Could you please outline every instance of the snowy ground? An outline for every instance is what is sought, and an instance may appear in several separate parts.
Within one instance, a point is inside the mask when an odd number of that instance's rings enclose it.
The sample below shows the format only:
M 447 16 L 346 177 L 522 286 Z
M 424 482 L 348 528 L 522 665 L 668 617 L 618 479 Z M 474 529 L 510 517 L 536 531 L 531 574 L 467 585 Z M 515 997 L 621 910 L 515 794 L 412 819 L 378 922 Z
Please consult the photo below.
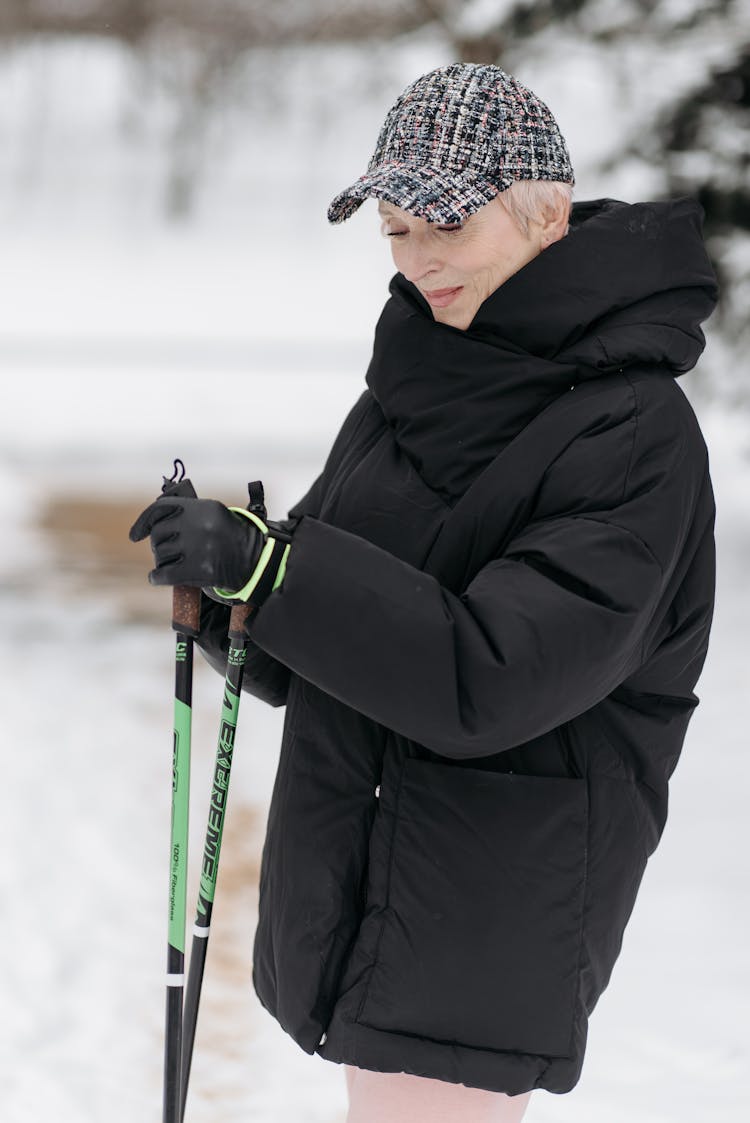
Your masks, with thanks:
M 81 491 L 75 471 L 56 479 L 17 457 L 2 467 L 3 518 L 11 551 L 4 556 L 0 669 L 4 692 L 3 825 L 7 838 L 2 877 L 6 971 L 2 972 L 2 1073 L 7 1123 L 54 1118 L 70 1123 L 116 1123 L 158 1117 L 161 1073 L 162 989 L 170 737 L 171 648 L 167 594 L 146 588 L 110 537 L 68 538 L 58 529 L 41 534 L 32 516 L 46 491 L 86 510 L 106 489 Z M 594 1017 L 584 1079 L 570 1097 L 537 1096 L 528 1117 L 532 1123 L 629 1123 L 635 1115 L 649 1123 L 735 1122 L 747 1118 L 748 921 L 746 804 L 749 776 L 743 701 L 750 686 L 746 651 L 750 606 L 745 574 L 750 535 L 745 503 L 750 471 L 741 459 L 745 428 L 720 416 L 706 416 L 719 502 L 720 589 L 712 652 L 700 688 L 702 698 L 673 787 L 671 820 L 661 847 L 652 861 L 612 984 Z M 333 1123 L 343 1117 L 343 1089 L 339 1069 L 301 1053 L 260 1008 L 250 989 L 249 961 L 263 820 L 276 758 L 281 716 L 248 698 L 243 700 L 230 812 L 195 1068 L 191 1120 Z M 197 666 L 193 822 L 197 855 L 210 773 L 219 683 L 201 662 Z M 297 494 L 313 470 L 312 459 L 290 464 L 268 457 L 268 475 L 283 498 Z M 100 482 L 112 471 L 111 459 L 97 452 L 87 463 Z M 129 498 L 113 500 L 124 537 L 130 515 Z M 107 570 L 110 549 L 120 558 L 114 574 Z M 163 467 L 154 455 L 151 474 Z
M 302 201 L 285 184 L 259 224 L 256 203 L 205 214 L 190 228 L 170 228 L 148 218 L 118 222 L 99 209 L 88 224 L 77 179 L 75 222 L 60 222 L 53 191 L 2 212 L 0 355 L 3 377 L 0 423 L 0 680 L 3 692 L 0 809 L 5 858 L 0 873 L 5 966 L 0 975 L 0 1077 L 6 1123 L 128 1123 L 160 1117 L 172 677 L 168 595 L 144 584 L 148 552 L 126 543 L 127 526 L 179 454 L 202 493 L 239 503 L 247 478 L 265 478 L 271 511 L 281 512 L 306 488 L 362 382 L 374 323 L 390 271 L 372 213 L 331 231 L 323 218 L 328 197 L 357 172 L 373 130 L 353 138 Z M 744 713 L 749 690 L 750 420 L 701 407 L 718 496 L 719 594 L 711 654 L 698 692 L 702 697 L 673 786 L 670 824 L 649 869 L 612 983 L 594 1016 L 583 1082 L 569 1097 L 536 1096 L 528 1123 L 738 1123 L 749 1118 L 747 796 L 750 774 Z M 345 1108 L 341 1070 L 299 1051 L 256 1003 L 249 978 L 258 862 L 282 716 L 245 697 L 242 706 L 226 836 L 193 1082 L 189 1123 L 340 1123 Z M 218 679 L 199 661 L 196 667 L 193 801 L 194 859 L 202 836 L 220 692 Z

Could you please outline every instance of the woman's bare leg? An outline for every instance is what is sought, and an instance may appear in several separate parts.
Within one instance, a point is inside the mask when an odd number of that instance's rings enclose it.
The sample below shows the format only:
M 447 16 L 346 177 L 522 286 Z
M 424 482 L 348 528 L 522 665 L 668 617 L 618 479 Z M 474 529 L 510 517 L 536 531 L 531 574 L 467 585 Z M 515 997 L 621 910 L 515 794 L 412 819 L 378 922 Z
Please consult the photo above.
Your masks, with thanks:
M 528 1105 L 531 1092 L 512 1097 L 507 1095 L 402 1073 L 379 1073 L 346 1065 L 345 1069 L 350 1108 L 345 1123 L 520 1123 Z

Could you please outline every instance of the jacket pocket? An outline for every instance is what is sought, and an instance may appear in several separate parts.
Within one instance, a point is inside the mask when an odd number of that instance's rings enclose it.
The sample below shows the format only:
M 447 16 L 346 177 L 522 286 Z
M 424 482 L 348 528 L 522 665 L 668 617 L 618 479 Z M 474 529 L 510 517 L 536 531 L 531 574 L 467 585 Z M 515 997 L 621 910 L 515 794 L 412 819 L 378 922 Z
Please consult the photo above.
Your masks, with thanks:
M 358 1014 L 358 1021 L 373 1028 L 484 1049 L 564 1056 L 569 1054 L 578 983 L 587 847 L 587 790 L 585 780 L 487 772 L 410 759 L 406 760 L 397 797 L 386 901 L 374 960 Z

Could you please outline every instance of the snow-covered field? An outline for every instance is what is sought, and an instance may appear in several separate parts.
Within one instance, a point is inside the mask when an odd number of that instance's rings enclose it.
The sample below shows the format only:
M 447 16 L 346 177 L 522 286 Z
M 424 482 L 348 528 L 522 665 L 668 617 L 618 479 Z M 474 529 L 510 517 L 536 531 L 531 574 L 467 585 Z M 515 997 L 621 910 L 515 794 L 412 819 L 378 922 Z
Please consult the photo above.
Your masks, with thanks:
M 172 651 L 168 594 L 145 585 L 148 551 L 126 543 L 128 525 L 180 455 L 201 493 L 240 503 L 248 477 L 265 479 L 271 512 L 283 512 L 316 474 L 331 437 L 361 387 L 373 327 L 391 272 L 373 213 L 363 213 L 342 229 L 327 229 L 324 210 L 329 197 L 356 175 L 371 143 L 371 131 L 328 140 L 330 163 L 296 196 L 285 178 L 258 214 L 260 186 L 245 207 L 235 197 L 223 208 L 218 193 L 190 226 L 170 227 L 135 210 L 109 214 L 94 191 L 87 222 L 81 166 L 68 159 L 65 184 L 76 189 L 75 219 L 64 221 L 64 201 L 50 188 L 3 208 L 0 235 L 0 394 L 0 678 L 3 702 L 0 806 L 3 964 L 0 974 L 0 1114 L 6 1123 L 128 1123 L 160 1117 L 171 731 Z M 750 554 L 750 418 L 698 406 L 711 452 L 718 503 L 719 593 L 711 653 L 698 691 L 701 699 L 673 785 L 671 820 L 650 866 L 613 980 L 593 1018 L 583 1080 L 568 1097 L 536 1095 L 528 1123 L 737 1123 L 748 1118 L 750 995 L 747 946 L 750 906 L 746 801 L 750 782 L 745 713 L 750 687 L 748 558 Z M 189 1113 L 190 1123 L 340 1123 L 344 1115 L 343 1075 L 337 1067 L 302 1054 L 261 1009 L 250 988 L 250 962 L 258 863 L 282 717 L 248 697 L 243 702 Z M 211 769 L 221 684 L 202 662 L 196 662 L 192 830 L 198 857 Z M 444 60 L 420 58 L 403 79 Z M 99 58 L 96 81 L 106 87 L 107 61 Z

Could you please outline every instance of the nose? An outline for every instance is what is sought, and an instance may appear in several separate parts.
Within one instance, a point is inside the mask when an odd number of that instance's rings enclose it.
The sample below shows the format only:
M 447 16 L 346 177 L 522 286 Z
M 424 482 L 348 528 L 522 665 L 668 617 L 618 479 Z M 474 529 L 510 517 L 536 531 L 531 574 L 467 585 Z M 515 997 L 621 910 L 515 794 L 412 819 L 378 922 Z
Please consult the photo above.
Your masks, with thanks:
M 442 263 L 436 255 L 430 239 L 420 237 L 418 233 L 410 233 L 402 244 L 398 244 L 398 239 L 394 239 L 393 254 L 395 263 L 400 272 L 412 283 L 417 285 L 432 274 L 440 270 Z

